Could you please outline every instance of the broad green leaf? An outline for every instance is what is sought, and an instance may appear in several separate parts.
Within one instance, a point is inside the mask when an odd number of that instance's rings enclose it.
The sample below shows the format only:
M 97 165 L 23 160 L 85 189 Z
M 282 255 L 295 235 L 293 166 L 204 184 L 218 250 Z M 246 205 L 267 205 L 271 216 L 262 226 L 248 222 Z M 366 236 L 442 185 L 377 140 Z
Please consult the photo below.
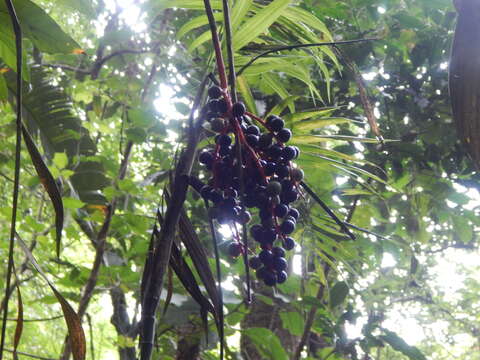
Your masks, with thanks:
M 280 313 L 280 317 L 282 321 L 282 324 L 283 328 L 287 329 L 292 335 L 297 336 L 301 336 L 303 332 L 304 328 L 304 320 L 300 313 L 296 312 L 283 311 L 281 312 Z
M 204 11 L 204 2 L 201 0 L 161 0 L 157 1 L 152 1 L 146 2 L 143 6 L 144 11 L 148 13 L 151 18 L 155 18 L 162 11 L 169 8 L 179 8 L 195 10 L 200 10 Z M 211 0 L 211 5 L 213 10 L 218 10 L 222 9 L 222 0 Z
M 235 31 L 238 27 L 243 19 L 245 18 L 253 4 L 253 0 L 242 0 L 240 1 L 236 1 L 233 8 L 232 13 L 232 18 L 231 25 L 232 31 Z
M 357 137 L 353 136 L 337 135 L 300 135 L 294 139 L 296 143 L 305 144 L 317 143 L 328 140 L 351 141 L 366 143 L 379 143 L 379 140 L 373 138 Z M 397 142 L 400 140 L 394 140 L 384 139 L 384 142 Z
M 263 354 L 263 359 L 278 360 L 288 360 L 288 355 L 278 337 L 273 332 L 266 328 L 260 328 L 255 327 L 244 330 L 244 332 L 251 340 L 255 345 L 259 351 Z
M 340 281 L 335 284 L 330 290 L 330 303 L 331 308 L 334 308 L 339 305 L 343 303 L 348 295 L 349 289 L 348 285 L 343 281 Z
M 301 122 L 294 124 L 294 128 L 301 131 L 301 132 L 305 132 L 313 130 L 332 125 L 335 125 L 345 123 L 352 122 L 352 120 L 347 118 L 339 117 L 328 117 L 326 118 L 314 119 L 301 121 Z
M 68 54 L 81 52 L 80 45 L 61 29 L 61 27 L 39 6 L 29 0 L 15 0 L 15 6 L 16 12 L 22 27 L 25 36 L 31 40 L 37 46 L 40 51 L 53 54 L 59 53 Z M 10 21 L 5 22 L 5 15 L 8 16 L 8 12 L 6 7 L 5 2 L 0 2 L 0 33 L 4 32 L 2 27 L 10 25 Z
M 176 38 L 179 39 L 183 38 L 183 37 L 191 31 L 208 24 L 208 19 L 206 15 L 203 15 L 196 17 L 186 23 L 177 31 Z M 216 21 L 220 21 L 224 18 L 222 13 L 216 13 L 215 12 L 214 17 Z
M 64 169 L 68 164 L 68 158 L 66 154 L 64 153 L 55 153 L 55 154 L 52 161 L 56 167 L 60 169 Z
M 295 101 L 301 97 L 298 96 L 287 96 L 289 97 L 283 99 L 270 110 L 265 116 L 266 117 L 271 114 L 280 115 L 286 107 L 290 107 L 292 103 L 294 107 L 294 105 Z
M 365 190 L 355 188 L 351 188 L 349 189 L 341 189 L 341 195 L 347 196 L 366 195 L 372 195 L 372 192 Z
M 16 59 L 16 52 L 15 39 L 14 34 L 11 28 L 10 21 L 8 15 L 0 13 L 0 66 L 2 62 L 14 71 L 16 72 L 17 68 Z M 22 56 L 23 57 L 22 68 L 22 78 L 27 82 L 30 80 L 29 75 L 29 71 L 27 63 L 26 54 L 24 50 Z M 1 76 L 1 70 L 0 73 Z
M 334 40 L 333 39 L 328 29 L 323 22 L 311 13 L 297 6 L 288 7 L 285 11 L 284 16 L 288 18 L 293 21 L 300 22 L 322 33 L 325 39 L 330 42 Z
M 291 0 L 274 0 L 257 13 L 256 15 L 249 19 L 243 24 L 240 27 L 233 36 L 233 46 L 235 51 L 240 49 L 252 41 L 267 30 L 282 14 L 291 2 Z
M 386 329 L 382 329 L 385 334 L 379 337 L 386 342 L 394 349 L 400 352 L 405 355 L 412 360 L 427 360 L 427 359 L 418 348 L 409 345 L 401 338 L 397 334 Z
M 203 32 L 202 34 L 195 38 L 195 39 L 188 47 L 188 52 L 191 52 L 207 41 L 211 40 L 211 34 L 210 30 Z
M 91 18 L 95 18 L 95 11 L 91 0 L 51 0 L 51 2 L 70 8 L 79 12 Z
M 333 108 L 325 108 L 327 109 L 310 110 L 306 110 L 299 112 L 291 114 L 285 115 L 284 118 L 286 121 L 297 122 L 315 117 L 322 116 L 330 116 L 333 111 L 337 109 Z
M 261 75 L 261 79 L 263 80 L 264 84 L 268 86 L 271 90 L 281 98 L 284 99 L 290 96 L 290 95 L 287 90 L 284 86 L 280 80 L 279 82 L 278 76 L 275 74 L 265 73 Z M 290 111 L 295 111 L 294 102 L 287 103 L 288 104 Z

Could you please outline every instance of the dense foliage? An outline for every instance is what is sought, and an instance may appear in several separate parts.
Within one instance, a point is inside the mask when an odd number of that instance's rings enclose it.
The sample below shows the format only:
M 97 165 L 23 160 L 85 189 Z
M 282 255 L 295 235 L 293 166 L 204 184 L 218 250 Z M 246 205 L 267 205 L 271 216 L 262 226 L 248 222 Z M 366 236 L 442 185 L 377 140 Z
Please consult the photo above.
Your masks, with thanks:
M 252 277 L 253 303 L 245 304 L 245 270 L 242 258 L 232 259 L 232 232 L 216 223 L 222 277 L 227 359 L 477 359 L 480 352 L 478 318 L 479 269 L 477 264 L 478 176 L 456 134 L 452 121 L 448 92 L 448 61 L 456 15 L 452 2 L 445 0 L 268 0 L 232 0 L 232 24 L 238 95 L 249 111 L 263 117 L 279 114 L 294 134 L 288 144 L 301 150 L 295 162 L 304 170 L 306 183 L 350 228 L 357 239 L 352 240 L 303 189 L 296 206 L 301 213 L 293 235 L 298 245 L 286 254 L 288 279 L 273 289 Z M 152 237 L 171 203 L 172 179 L 189 137 L 190 112 L 206 76 L 218 77 L 207 17 L 202 0 L 162 0 L 126 1 L 13 0 L 24 35 L 23 120 L 61 192 L 65 214 L 60 257 L 56 257 L 56 211 L 27 149 L 23 145 L 17 231 L 29 250 L 16 243 L 14 257 L 24 310 L 23 333 L 19 346 L 20 358 L 32 355 L 49 359 L 68 358 L 67 331 L 60 303 L 25 254 L 32 253 L 51 282 L 81 317 L 87 342 L 87 359 L 137 359 L 140 330 L 142 276 Z M 165 274 L 157 320 L 153 359 L 214 359 L 219 358 L 218 323 L 210 314 L 205 333 L 205 313 L 217 314 L 213 274 L 217 273 L 208 213 L 198 192 L 189 188 L 174 244 L 178 251 Z M 0 4 L 0 155 L 2 288 L 5 288 L 15 160 L 16 41 L 4 2 Z M 306 47 L 272 52 L 244 68 L 255 55 L 282 46 L 369 38 L 374 40 L 342 45 Z M 12 286 L 7 326 L 6 349 L 12 351 L 18 310 L 17 293 Z M 204 122 L 199 132 L 199 148 L 214 149 L 214 124 Z M 211 1 L 227 59 L 221 1 Z M 199 163 L 197 151 L 191 174 L 207 182 L 205 168 Z M 207 256 L 203 260 L 191 255 L 192 243 Z M 185 285 L 186 277 L 199 290 L 194 297 Z

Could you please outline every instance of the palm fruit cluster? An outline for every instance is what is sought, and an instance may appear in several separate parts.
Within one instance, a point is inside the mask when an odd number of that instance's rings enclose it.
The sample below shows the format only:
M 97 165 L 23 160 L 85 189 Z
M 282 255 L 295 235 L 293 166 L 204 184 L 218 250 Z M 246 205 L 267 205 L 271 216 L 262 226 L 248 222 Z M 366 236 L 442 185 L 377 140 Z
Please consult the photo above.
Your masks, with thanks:
M 287 145 L 292 135 L 291 131 L 285 127 L 284 121 L 279 116 L 271 115 L 264 120 L 247 112 L 243 102 L 231 103 L 226 92 L 216 85 L 208 90 L 209 97 L 206 116 L 212 130 L 217 133 L 215 137 L 215 145 L 200 152 L 199 161 L 211 175 L 207 183 L 200 188 L 200 195 L 212 204 L 209 210 L 211 215 L 219 224 L 232 226 L 234 239 L 227 249 L 231 257 L 238 257 L 246 252 L 249 256 L 249 266 L 256 271 L 257 277 L 267 285 L 272 286 L 285 282 L 287 278 L 287 271 L 286 251 L 294 249 L 295 241 L 290 235 L 294 232 L 300 213 L 292 204 L 299 198 L 298 184 L 303 178 L 303 171 L 292 162 L 299 156 L 299 148 Z M 261 249 L 256 255 L 253 248 L 246 249 L 240 239 L 239 233 L 236 229 L 237 225 L 250 224 L 249 233 Z M 255 208 L 260 222 L 252 225 L 252 213 Z M 239 158 L 243 162 L 239 170 Z M 251 122 L 256 121 L 260 127 Z M 240 181 L 240 170 L 243 182 Z

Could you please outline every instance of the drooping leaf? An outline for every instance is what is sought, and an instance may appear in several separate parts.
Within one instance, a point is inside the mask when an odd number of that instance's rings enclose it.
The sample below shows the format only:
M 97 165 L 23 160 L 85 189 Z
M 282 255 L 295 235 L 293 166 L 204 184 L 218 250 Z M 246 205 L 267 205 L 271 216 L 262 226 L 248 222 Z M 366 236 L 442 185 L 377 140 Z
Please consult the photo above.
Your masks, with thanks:
M 290 4 L 291 0 L 274 0 L 257 13 L 256 15 L 246 21 L 242 24 L 233 37 L 233 42 L 234 50 L 239 50 L 253 40 L 259 35 L 266 31 L 270 25 L 274 23 Z
M 34 166 L 42 184 L 46 190 L 52 202 L 55 212 L 56 242 L 56 252 L 58 258 L 60 254 L 61 237 L 64 219 L 64 211 L 61 193 L 50 171 L 43 160 L 41 155 L 33 140 L 23 124 L 22 127 L 22 134 Z
M 25 37 L 29 38 L 36 46 L 40 50 L 47 53 L 56 54 L 56 53 L 71 54 L 80 49 L 80 45 L 67 34 L 60 27 L 40 6 L 29 0 L 15 0 L 15 6 L 16 12 L 22 27 Z M 11 27 L 11 23 L 4 15 L 8 16 L 8 12 L 6 7 L 5 2 L 0 2 L 0 33 L 4 32 L 6 27 Z
M 24 323 L 24 309 L 22 297 L 20 287 L 20 282 L 18 281 L 16 268 L 13 265 L 13 272 L 15 276 L 16 281 L 17 297 L 17 313 L 16 326 L 14 335 L 13 348 L 13 352 L 14 360 L 18 360 L 17 350 L 22 336 Z
M 292 335 L 297 336 L 301 336 L 303 332 L 304 328 L 304 320 L 300 313 L 291 311 L 280 311 L 280 317 L 282 321 L 282 326 L 289 331 Z
M 264 359 L 277 360 L 288 360 L 288 355 L 278 337 L 270 329 L 264 328 L 253 327 L 248 329 L 244 330 L 244 332 L 252 341 L 263 356 Z
M 343 281 L 338 281 L 330 290 L 330 304 L 331 308 L 335 308 L 337 306 L 341 305 L 345 300 L 348 294 L 349 290 L 349 288 L 347 284 Z
M 405 355 L 412 360 L 425 360 L 427 359 L 418 348 L 409 345 L 400 337 L 395 333 L 386 329 L 382 329 L 385 334 L 380 336 L 380 338 L 389 344 L 394 349 L 400 352 Z
M 16 238 L 29 261 L 41 276 L 47 283 L 54 294 L 61 307 L 68 330 L 71 347 L 74 360 L 85 360 L 86 356 L 86 341 L 85 336 L 80 319 L 75 311 L 68 302 L 56 288 L 52 282 L 48 278 L 38 263 L 28 247 L 18 234 L 16 234 Z

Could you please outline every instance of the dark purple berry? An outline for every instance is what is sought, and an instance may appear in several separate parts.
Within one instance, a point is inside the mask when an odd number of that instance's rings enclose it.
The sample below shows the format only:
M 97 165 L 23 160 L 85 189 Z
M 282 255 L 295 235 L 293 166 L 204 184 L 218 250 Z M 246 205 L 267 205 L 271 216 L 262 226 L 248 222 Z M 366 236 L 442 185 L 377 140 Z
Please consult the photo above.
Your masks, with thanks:
M 291 139 L 292 133 L 289 129 L 285 128 L 278 132 L 277 137 L 281 142 L 285 143 L 289 141 Z
M 273 266 L 276 271 L 283 271 L 287 269 L 288 265 L 288 264 L 285 258 L 281 257 L 274 257 L 273 262 Z
M 260 131 L 259 127 L 258 127 L 254 125 L 251 125 L 247 127 L 245 132 L 247 133 L 245 134 L 250 134 L 259 136 L 260 135 Z
M 265 166 L 264 167 L 264 172 L 266 176 L 270 176 L 274 174 L 276 166 L 276 163 L 272 162 L 267 162 Z
M 249 265 L 251 268 L 256 270 L 261 268 L 262 266 L 262 262 L 258 256 L 254 256 L 256 257 L 251 257 L 249 260 Z
M 294 217 L 287 215 L 284 220 L 288 220 L 294 222 L 296 225 L 297 221 Z
M 297 146 L 293 146 L 294 149 L 296 153 L 294 159 L 298 158 L 298 157 L 300 154 L 300 150 Z
M 274 257 L 271 251 L 267 250 L 262 250 L 258 255 L 263 264 L 267 265 L 267 266 L 272 264 Z
M 200 163 L 205 165 L 209 164 L 213 161 L 214 157 L 212 153 L 209 151 L 204 151 L 200 153 L 199 157 L 199 161 Z
M 288 215 L 294 218 L 296 219 L 294 220 L 298 220 L 300 214 L 298 210 L 295 208 L 290 208 L 289 213 L 288 211 Z
M 208 89 L 208 96 L 212 99 L 217 99 L 221 97 L 223 93 L 222 89 L 220 87 L 216 86 L 213 86 Z
M 246 224 L 250 222 L 252 217 L 249 211 L 241 211 L 237 217 L 239 223 L 242 224 Z
M 232 147 L 230 146 L 221 146 L 219 150 L 219 155 L 222 156 L 226 156 L 230 154 L 232 149 Z
M 295 248 L 296 244 L 295 240 L 293 238 L 289 237 L 288 237 L 284 239 L 284 246 L 285 250 L 289 251 Z
M 267 270 L 265 273 L 263 278 L 265 285 L 269 286 L 273 286 L 275 285 L 277 281 L 277 277 L 275 273 L 273 271 Z
M 295 222 L 294 222 L 290 220 L 286 220 L 281 224 L 280 229 L 282 232 L 282 233 L 287 235 L 292 233 L 295 229 Z
M 283 204 L 279 204 L 275 207 L 274 212 L 275 216 L 282 218 L 286 216 L 289 210 L 289 208 L 287 205 Z
M 275 228 L 271 227 L 272 228 L 268 228 L 263 231 L 263 238 L 264 242 L 273 243 L 277 238 L 277 233 Z
M 259 137 L 256 135 L 251 134 L 247 134 L 245 138 L 246 138 L 247 143 L 252 147 L 257 147 L 259 142 Z
M 243 103 L 239 102 L 238 102 L 234 104 L 233 103 L 232 112 L 235 117 L 240 117 L 244 115 L 246 111 L 245 105 Z
M 228 110 L 228 105 L 226 100 L 224 99 L 220 99 L 217 105 L 219 114 L 223 114 L 226 113 Z
M 283 178 L 287 177 L 289 175 L 290 171 L 288 166 L 283 164 L 277 164 L 276 168 L 275 169 L 275 173 L 278 177 Z
M 294 147 L 292 146 L 287 146 L 282 149 L 282 157 L 287 161 L 293 160 L 296 156 L 297 153 Z
M 284 283 L 287 279 L 288 276 L 286 272 L 284 271 L 279 271 L 281 272 L 277 272 L 277 283 L 280 284 Z
M 229 244 L 228 251 L 229 255 L 235 258 L 241 255 L 242 251 L 242 245 L 239 243 L 233 242 Z
M 253 238 L 257 241 L 261 241 L 262 240 L 264 228 L 260 225 L 258 224 L 256 224 L 250 227 L 250 233 Z
M 268 126 L 270 126 L 273 120 L 274 121 L 275 119 L 279 119 L 279 117 L 275 115 L 269 115 L 266 119 L 265 121 Z
M 286 203 L 290 203 L 296 201 L 298 198 L 298 192 L 294 189 L 293 189 L 289 191 L 284 193 L 283 196 L 283 201 L 284 199 Z
M 304 177 L 304 171 L 298 168 L 294 168 L 293 170 L 292 168 L 291 176 L 292 180 L 298 182 L 302 181 Z
M 285 179 L 281 181 L 282 187 L 282 192 L 285 193 L 292 190 L 294 187 L 294 183 L 291 182 L 291 180 Z
M 267 186 L 267 188 L 266 190 L 268 195 L 273 196 L 275 196 L 281 194 L 281 189 L 282 191 L 281 184 L 277 181 L 270 181 Z
M 277 246 L 272 248 L 272 252 L 275 257 L 281 257 L 281 258 L 285 257 L 286 254 L 284 249 L 281 247 L 280 247 Z
M 283 129 L 284 125 L 285 125 L 283 120 L 281 118 L 277 117 L 271 121 L 269 125 L 272 131 L 277 132 L 278 132 Z
M 270 270 L 266 269 L 268 268 L 262 267 L 257 270 L 256 271 L 256 275 L 259 280 L 263 280 L 265 276 L 265 274 Z
M 223 200 L 223 196 L 222 195 L 219 191 L 212 189 L 210 192 L 209 196 L 209 200 L 216 204 L 221 202 Z
M 217 114 L 218 112 L 218 105 L 219 101 L 215 99 L 213 99 L 209 101 L 207 105 L 208 105 L 209 110 L 213 113 Z
M 216 144 L 217 144 L 223 147 L 227 147 L 231 145 L 232 141 L 231 137 L 225 134 L 220 134 L 222 135 L 217 135 L 216 140 Z
M 259 147 L 262 149 L 266 149 L 271 146 L 273 139 L 273 135 L 269 133 L 265 133 L 260 135 L 259 143 Z
M 276 160 L 277 159 L 281 156 L 282 152 L 282 148 L 280 145 L 276 144 L 273 144 L 268 150 L 268 154 L 271 158 Z

